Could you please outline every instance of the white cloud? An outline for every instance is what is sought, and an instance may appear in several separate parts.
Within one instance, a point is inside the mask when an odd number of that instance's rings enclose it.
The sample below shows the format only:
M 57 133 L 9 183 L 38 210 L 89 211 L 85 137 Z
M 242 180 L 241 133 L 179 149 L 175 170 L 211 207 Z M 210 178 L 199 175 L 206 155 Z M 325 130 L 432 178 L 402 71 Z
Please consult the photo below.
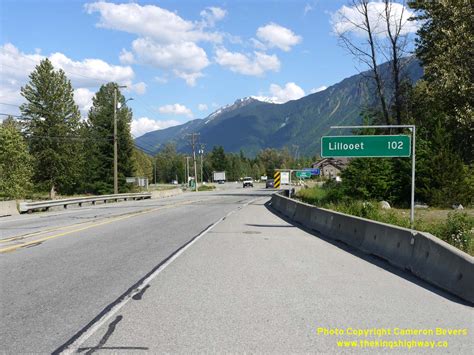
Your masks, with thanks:
M 208 106 L 205 104 L 198 104 L 198 110 L 201 111 L 206 111 L 208 110 Z
M 361 37 L 366 37 L 366 32 L 360 28 L 365 21 L 364 17 L 359 8 L 355 6 L 349 7 L 345 5 L 331 15 L 331 24 L 334 31 L 337 35 L 351 33 Z M 390 17 L 393 31 L 396 25 L 401 19 L 402 27 L 401 35 L 417 32 L 418 25 L 416 21 L 409 21 L 410 17 L 414 16 L 414 13 L 400 3 L 391 2 Z M 385 4 L 382 2 L 369 2 L 367 6 L 368 10 L 368 15 L 372 30 L 374 34 L 380 37 L 385 37 L 387 34 L 385 19 Z
M 79 88 L 75 90 L 74 91 L 74 99 L 77 105 L 78 105 L 81 112 L 81 116 L 83 117 L 87 117 L 89 111 L 92 106 L 92 98 L 94 97 L 95 93 L 92 91 L 86 88 Z
M 216 62 L 222 66 L 229 68 L 231 71 L 250 76 L 261 76 L 267 71 L 279 71 L 281 63 L 276 55 L 271 55 L 261 52 L 255 52 L 251 55 L 235 52 L 231 52 L 223 47 L 216 49 L 216 56 L 215 58 Z
M 135 63 L 135 59 L 133 53 L 128 51 L 124 49 L 123 48 L 120 54 L 119 59 L 121 63 L 127 65 Z
M 147 86 L 146 83 L 142 82 L 140 82 L 138 83 L 129 85 L 127 88 L 129 91 L 134 92 L 139 95 L 141 95 L 145 94 Z
M 304 15 L 308 15 L 306 14 L 310 12 L 314 9 L 312 5 L 308 3 L 307 3 L 304 8 Z
M 267 25 L 259 28 L 258 27 L 256 35 L 259 40 L 269 48 L 276 47 L 284 51 L 290 51 L 292 46 L 296 45 L 302 41 L 302 37 L 297 35 L 289 29 L 274 23 L 271 23 Z
M 98 27 L 123 31 L 136 34 L 140 36 L 148 37 L 152 38 L 160 43 L 175 43 L 183 41 L 192 41 L 190 42 L 203 41 L 220 42 L 222 39 L 222 35 L 215 32 L 207 32 L 202 29 L 199 23 L 188 21 L 184 19 L 175 13 L 154 5 L 146 5 L 142 6 L 136 3 L 131 3 L 117 4 L 100 1 L 86 4 L 85 9 L 90 14 L 98 12 L 100 16 Z M 220 16 L 220 12 L 216 9 L 214 14 L 211 9 L 210 14 L 216 19 Z
M 280 103 L 284 103 L 291 100 L 296 100 L 306 95 L 303 89 L 293 82 L 287 82 L 284 87 L 280 87 L 279 85 L 275 84 L 270 84 L 270 92 L 272 96 L 273 101 Z
M 126 66 L 121 66 L 111 65 L 100 59 L 85 59 L 82 61 L 74 61 L 63 54 L 57 52 L 52 54 L 48 57 L 56 69 L 63 69 L 66 73 L 67 77 L 72 81 L 75 86 L 90 87 L 94 87 L 110 81 L 115 81 L 121 83 L 130 83 L 134 76 L 133 68 Z M 37 54 L 27 54 L 20 52 L 12 43 L 8 43 L 0 47 L 0 62 L 2 65 L 2 78 L 8 78 L 8 80 L 17 80 L 23 83 L 27 80 L 28 76 L 35 68 L 45 56 Z
M 212 27 L 214 26 L 216 22 L 220 21 L 227 15 L 227 11 L 221 8 L 217 7 L 207 7 L 206 9 L 200 12 L 201 18 L 202 16 L 205 22 L 205 25 Z
M 312 88 L 310 91 L 310 93 L 315 93 L 323 91 L 327 89 L 327 86 L 321 86 L 317 88 Z
M 185 106 L 177 103 L 175 104 L 171 104 L 159 107 L 159 112 L 163 114 L 180 115 L 184 115 L 187 117 L 192 118 L 193 114 L 191 110 Z
M 28 76 L 43 59 L 49 58 L 56 69 L 62 69 L 66 72 L 66 76 L 70 79 L 75 90 L 74 94 L 78 104 L 83 114 L 87 111 L 92 91 L 88 89 L 96 89 L 101 85 L 110 81 L 114 81 L 128 86 L 137 93 L 143 92 L 146 88 L 146 84 L 142 83 L 133 84 L 134 72 L 130 66 L 122 66 L 112 65 L 100 59 L 85 59 L 81 61 L 75 61 L 60 53 L 54 53 L 48 56 L 40 55 L 40 51 L 36 49 L 35 54 L 27 54 L 22 52 L 11 43 L 7 43 L 0 47 L 0 65 L 1 69 L 0 84 L 0 101 L 6 103 L 13 105 L 18 105 L 25 101 L 20 94 L 20 88 L 28 82 Z M 14 113 L 18 114 L 19 110 L 15 109 Z M 11 110 L 7 113 L 13 113 Z
M 182 79 L 186 82 L 188 86 L 195 86 L 196 84 L 197 79 L 205 75 L 199 72 L 195 73 L 187 73 L 182 71 L 176 70 L 175 70 L 173 71 L 176 76 Z
M 131 127 L 131 131 L 133 136 L 138 137 L 148 132 L 166 128 L 177 125 L 182 124 L 178 121 L 174 120 L 154 120 L 147 117 L 140 117 L 140 118 L 132 120 Z
M 201 71 L 210 64 L 206 53 L 203 49 L 192 42 L 184 42 L 168 44 L 163 45 L 155 42 L 149 38 L 139 38 L 133 41 L 132 46 L 137 61 L 154 67 L 166 70 L 172 70 L 176 76 L 184 79 L 189 85 L 193 86 L 196 79 L 202 76 Z
M 163 76 L 164 77 L 160 76 L 155 76 L 154 79 L 155 82 L 162 84 L 166 84 L 168 82 L 168 78 Z
M 60 53 L 55 53 L 49 56 L 49 58 L 56 69 L 60 68 L 64 70 L 75 86 L 90 87 L 96 87 L 108 82 L 114 81 L 121 84 L 130 85 L 132 80 L 134 77 L 134 72 L 132 68 L 128 66 L 124 66 L 112 65 L 100 59 L 85 59 L 82 61 L 75 61 Z

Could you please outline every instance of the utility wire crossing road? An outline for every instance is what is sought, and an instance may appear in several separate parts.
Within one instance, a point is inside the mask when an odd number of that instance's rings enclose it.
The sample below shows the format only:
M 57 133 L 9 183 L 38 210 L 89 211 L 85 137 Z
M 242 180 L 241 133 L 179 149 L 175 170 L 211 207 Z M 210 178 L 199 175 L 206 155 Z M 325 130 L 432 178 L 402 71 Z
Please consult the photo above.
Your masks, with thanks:
M 378 338 L 379 344 L 409 344 L 411 340 L 437 343 L 429 352 L 471 353 L 474 309 L 459 300 L 377 260 L 305 232 L 274 213 L 268 203 L 270 191 L 257 188 L 244 190 L 239 185 L 225 184 L 222 191 L 190 193 L 167 199 L 129 202 L 0 219 L 1 312 L 0 353 L 60 353 L 129 352 L 160 353 L 219 352 L 334 353 L 347 343 L 351 348 L 375 339 L 348 335 L 327 335 L 317 329 L 373 329 L 465 329 L 468 335 L 395 335 Z M 391 350 L 380 346 L 375 351 Z M 447 341 L 447 348 L 438 345 Z

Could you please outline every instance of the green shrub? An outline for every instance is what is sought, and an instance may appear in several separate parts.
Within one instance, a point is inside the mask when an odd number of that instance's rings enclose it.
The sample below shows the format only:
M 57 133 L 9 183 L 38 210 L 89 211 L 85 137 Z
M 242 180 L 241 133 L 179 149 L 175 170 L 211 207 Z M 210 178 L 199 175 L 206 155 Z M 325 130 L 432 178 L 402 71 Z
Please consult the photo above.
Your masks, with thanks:
M 446 222 L 438 228 L 438 237 L 459 249 L 469 253 L 472 255 L 474 251 L 473 246 L 474 234 L 473 230 L 474 226 L 474 218 L 469 216 L 464 211 L 463 213 L 454 211 L 449 213 Z
M 215 189 L 215 186 L 213 185 L 201 185 L 203 186 L 199 186 L 198 189 L 200 191 L 211 191 Z
M 337 198 L 342 191 L 340 184 L 336 184 L 330 183 L 323 186 L 300 190 L 296 196 L 303 201 L 314 205 L 343 213 L 373 220 L 406 228 L 410 228 L 410 221 L 407 215 L 402 215 L 404 213 L 393 209 L 387 210 L 382 210 L 376 201 L 366 201 L 354 200 L 347 198 Z M 418 218 L 415 221 L 414 229 L 430 233 L 459 249 L 468 253 L 474 256 L 474 217 L 470 216 L 465 212 L 452 211 L 448 213 L 448 218 L 444 221 L 428 221 Z

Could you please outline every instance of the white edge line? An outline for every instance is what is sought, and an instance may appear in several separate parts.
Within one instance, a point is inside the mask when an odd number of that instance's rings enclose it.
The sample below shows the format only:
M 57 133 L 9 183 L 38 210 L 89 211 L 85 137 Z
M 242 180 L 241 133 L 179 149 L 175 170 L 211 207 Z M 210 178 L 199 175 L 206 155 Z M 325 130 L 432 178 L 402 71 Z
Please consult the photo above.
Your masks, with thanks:
M 139 293 L 168 266 L 185 251 L 222 221 L 229 216 L 242 208 L 259 199 L 258 197 L 246 203 L 242 206 L 235 210 L 230 211 L 225 217 L 222 217 L 203 231 L 188 244 L 180 250 L 148 277 L 132 292 L 124 298 L 121 302 L 116 305 L 107 313 L 95 323 L 71 345 L 62 352 L 63 355 L 77 353 L 81 345 L 98 330 L 103 325 L 118 312 L 121 308 L 125 306 L 133 296 Z

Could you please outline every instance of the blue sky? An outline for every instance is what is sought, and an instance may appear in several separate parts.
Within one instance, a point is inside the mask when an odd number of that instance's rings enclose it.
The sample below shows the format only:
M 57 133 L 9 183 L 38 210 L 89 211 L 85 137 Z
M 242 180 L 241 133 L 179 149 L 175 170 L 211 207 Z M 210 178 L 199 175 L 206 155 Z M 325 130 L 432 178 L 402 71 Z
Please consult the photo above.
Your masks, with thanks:
M 100 85 L 108 81 L 116 81 L 129 87 L 123 92 L 126 97 L 135 99 L 128 103 L 134 112 L 133 133 L 136 137 L 148 131 L 186 122 L 194 118 L 203 118 L 221 106 L 247 96 L 267 97 L 278 103 L 298 98 L 336 83 L 344 78 L 357 73 L 356 62 L 339 44 L 333 30 L 338 24 L 334 16 L 341 13 L 351 17 L 351 10 L 343 0 L 217 1 L 106 1 L 100 2 L 72 0 L 1 0 L 0 59 L 2 75 L 0 81 L 0 112 L 18 114 L 18 106 L 24 101 L 19 94 L 20 87 L 26 83 L 28 74 L 42 58 L 49 57 L 55 66 L 63 68 L 73 84 L 76 101 L 85 117 L 93 95 Z

